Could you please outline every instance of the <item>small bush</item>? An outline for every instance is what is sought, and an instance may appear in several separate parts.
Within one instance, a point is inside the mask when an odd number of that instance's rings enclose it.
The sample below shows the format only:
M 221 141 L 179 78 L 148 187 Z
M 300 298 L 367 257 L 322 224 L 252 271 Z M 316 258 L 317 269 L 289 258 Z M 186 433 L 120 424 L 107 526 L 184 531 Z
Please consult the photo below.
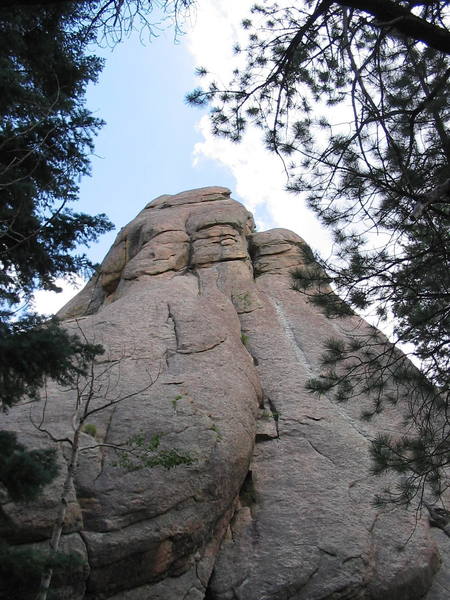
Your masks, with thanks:
M 82 431 L 88 435 L 92 436 L 94 439 L 96 436 L 97 431 L 95 425 L 90 423 L 88 423 L 83 426 Z

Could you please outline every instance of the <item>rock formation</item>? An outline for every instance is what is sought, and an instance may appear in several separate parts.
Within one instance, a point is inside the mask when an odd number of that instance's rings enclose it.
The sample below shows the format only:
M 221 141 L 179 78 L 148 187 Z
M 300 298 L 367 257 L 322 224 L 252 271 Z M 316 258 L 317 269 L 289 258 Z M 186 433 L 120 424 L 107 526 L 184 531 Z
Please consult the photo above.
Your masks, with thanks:
M 81 437 L 82 449 L 65 521 L 63 547 L 79 553 L 86 561 L 73 580 L 58 590 L 59 598 L 101 600 L 411 600 L 424 598 L 441 563 L 428 521 L 402 509 L 375 510 L 372 498 L 385 482 L 370 475 L 369 443 L 377 430 L 400 431 L 402 417 L 393 411 L 368 424 L 359 419 L 363 401 L 339 406 L 330 398 L 307 394 L 304 382 L 318 371 L 324 340 L 367 325 L 358 317 L 330 320 L 291 287 L 289 271 L 302 263 L 302 238 L 284 229 L 256 232 L 251 214 L 223 188 L 211 187 L 158 198 L 149 204 L 119 234 L 96 276 L 59 313 L 68 329 L 104 346 L 105 352 L 95 370 L 103 374 L 92 402 L 107 407 L 93 414 Z M 30 447 L 52 446 L 49 436 L 35 429 L 38 424 L 55 438 L 69 437 L 78 389 L 63 390 L 49 383 L 45 400 L 31 407 L 16 407 L 4 422 Z M 20 506 L 2 498 L 1 534 L 12 543 L 44 545 L 50 534 L 66 467 L 68 445 L 59 443 L 60 475 L 35 503 Z M 164 467 L 130 469 L 118 464 L 114 447 L 139 434 L 147 440 L 159 434 L 162 450 L 178 449 L 195 460 L 167 471 Z M 439 572 L 429 600 L 444 600 L 446 584 Z

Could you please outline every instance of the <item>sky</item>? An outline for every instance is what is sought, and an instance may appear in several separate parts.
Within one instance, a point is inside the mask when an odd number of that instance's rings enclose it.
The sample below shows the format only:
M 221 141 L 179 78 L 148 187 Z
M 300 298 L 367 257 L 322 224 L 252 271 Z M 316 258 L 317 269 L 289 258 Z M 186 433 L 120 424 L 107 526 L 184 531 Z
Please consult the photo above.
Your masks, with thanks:
M 116 231 L 105 235 L 86 251 L 93 262 L 101 262 L 113 242 L 118 230 L 132 220 L 149 201 L 163 194 L 175 194 L 184 190 L 214 185 L 231 188 L 233 198 L 243 203 L 254 215 L 259 231 L 281 226 L 295 231 L 324 256 L 330 254 L 331 242 L 301 198 L 285 192 L 286 178 L 280 160 L 265 150 L 258 130 L 250 130 L 239 145 L 211 135 L 207 110 L 188 106 L 184 96 L 202 83 L 195 75 L 195 67 L 203 66 L 220 81 L 227 82 L 236 62 L 231 49 L 243 32 L 240 23 L 248 14 L 254 0 L 215 0 L 211 2 L 199 1 L 184 22 L 184 33 L 174 38 L 174 28 L 167 24 L 154 28 L 158 36 L 150 39 L 147 32 L 137 32 L 113 48 L 105 47 L 92 49 L 105 58 L 105 66 L 97 84 L 88 86 L 86 108 L 107 122 L 96 138 L 95 152 L 92 158 L 92 176 L 80 180 L 80 198 L 74 209 L 92 214 L 106 213 L 116 227 Z M 47 314 L 54 313 L 76 293 L 76 289 L 61 280 L 62 293 L 36 292 L 35 309 Z M 156 13 L 152 22 L 160 20 Z

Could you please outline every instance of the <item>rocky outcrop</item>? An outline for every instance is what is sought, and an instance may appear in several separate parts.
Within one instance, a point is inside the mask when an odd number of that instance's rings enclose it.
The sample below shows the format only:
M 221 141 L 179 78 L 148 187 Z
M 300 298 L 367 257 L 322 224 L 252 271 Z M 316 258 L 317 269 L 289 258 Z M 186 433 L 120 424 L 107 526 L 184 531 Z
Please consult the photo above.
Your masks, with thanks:
M 64 597 L 118 600 L 358 600 L 421 599 L 426 593 L 440 564 L 437 547 L 430 534 L 428 521 L 401 509 L 376 510 L 372 505 L 373 495 L 386 483 L 371 476 L 368 448 L 376 430 L 401 431 L 401 415 L 392 410 L 369 425 L 359 419 L 364 397 L 357 404 L 339 405 L 327 396 L 318 398 L 305 392 L 305 381 L 318 371 L 324 340 L 367 325 L 357 317 L 332 321 L 291 288 L 289 271 L 302 263 L 304 241 L 291 231 L 280 229 L 255 233 L 252 215 L 223 188 L 212 187 L 155 199 L 119 233 L 95 278 L 59 313 L 67 328 L 104 346 L 105 351 L 90 381 L 95 383 L 89 426 L 82 434 L 82 449 L 65 521 L 64 544 L 85 558 L 85 567 Z M 45 401 L 31 407 L 16 407 L 5 423 L 31 447 L 50 446 L 53 439 L 70 438 L 74 406 L 88 392 L 78 389 L 63 390 L 49 384 Z M 61 474 L 37 502 L 23 507 L 2 498 L 1 532 L 11 543 L 41 544 L 49 537 L 68 454 L 68 443 L 55 443 L 60 454 Z M 118 462 L 116 449 L 138 434 L 146 441 L 160 437 L 160 451 L 176 449 L 194 460 L 167 471 L 162 467 L 131 469 Z M 445 599 L 445 583 L 433 587 L 433 600 Z

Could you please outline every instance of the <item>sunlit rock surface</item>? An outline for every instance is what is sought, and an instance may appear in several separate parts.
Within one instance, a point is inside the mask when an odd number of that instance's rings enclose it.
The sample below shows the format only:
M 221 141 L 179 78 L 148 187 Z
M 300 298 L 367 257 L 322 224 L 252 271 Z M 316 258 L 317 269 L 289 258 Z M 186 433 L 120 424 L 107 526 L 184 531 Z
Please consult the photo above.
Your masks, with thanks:
M 367 326 L 357 317 L 330 320 L 291 287 L 290 270 L 301 265 L 303 240 L 284 228 L 255 233 L 252 215 L 223 188 L 211 187 L 157 198 L 120 232 L 95 278 L 59 312 L 67 328 L 103 345 L 106 351 L 95 373 L 106 372 L 93 401 L 96 406 L 108 405 L 88 419 L 96 431 L 95 438 L 83 432 L 82 450 L 67 514 L 64 542 L 87 562 L 70 589 L 61 589 L 60 598 L 126 600 L 414 600 L 424 597 L 441 562 L 426 519 L 399 509 L 380 511 L 372 508 L 373 495 L 386 483 L 369 475 L 368 446 L 376 431 L 400 432 L 402 418 L 392 410 L 370 425 L 359 419 L 365 400 L 343 406 L 326 397 L 318 398 L 305 392 L 305 381 L 318 372 L 324 340 Z M 35 428 L 41 423 L 55 438 L 69 437 L 77 392 L 49 385 L 46 403 L 15 408 L 4 422 L 30 447 L 48 447 L 53 443 Z M 42 543 L 49 537 L 68 454 L 67 445 L 57 444 L 62 469 L 59 477 L 34 504 L 20 506 L 2 498 L 1 534 L 12 543 Z M 162 449 L 177 448 L 196 460 L 168 471 L 161 467 L 130 470 L 119 466 L 112 447 L 141 432 L 147 438 L 159 433 Z M 446 580 L 438 574 L 429 600 L 447 599 Z

